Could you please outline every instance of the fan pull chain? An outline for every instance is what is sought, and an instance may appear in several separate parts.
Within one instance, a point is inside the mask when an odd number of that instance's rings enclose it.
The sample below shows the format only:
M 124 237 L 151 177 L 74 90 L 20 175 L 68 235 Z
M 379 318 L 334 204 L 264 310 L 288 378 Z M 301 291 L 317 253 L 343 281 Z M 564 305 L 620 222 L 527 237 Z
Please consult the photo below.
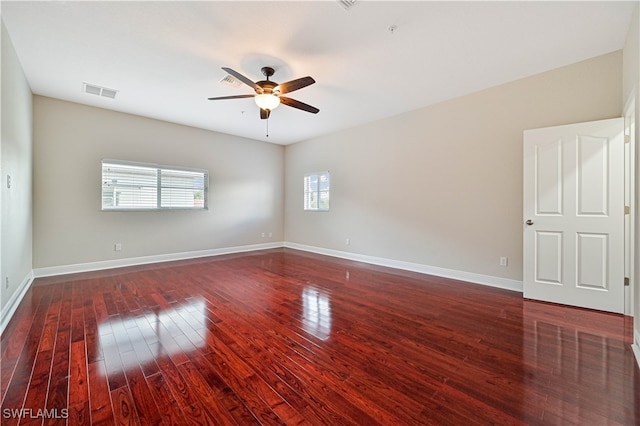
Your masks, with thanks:
M 267 116 L 266 123 L 266 136 L 268 139 L 269 135 L 269 120 Z

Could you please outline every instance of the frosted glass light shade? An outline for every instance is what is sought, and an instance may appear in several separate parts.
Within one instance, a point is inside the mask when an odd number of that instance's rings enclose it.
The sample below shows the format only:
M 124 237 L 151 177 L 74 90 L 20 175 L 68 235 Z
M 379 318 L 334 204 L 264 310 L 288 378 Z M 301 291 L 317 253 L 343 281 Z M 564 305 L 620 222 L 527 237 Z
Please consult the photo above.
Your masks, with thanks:
M 260 94 L 255 96 L 255 101 L 258 106 L 262 109 L 269 110 L 273 110 L 278 107 L 280 103 L 280 99 L 276 96 L 271 94 Z

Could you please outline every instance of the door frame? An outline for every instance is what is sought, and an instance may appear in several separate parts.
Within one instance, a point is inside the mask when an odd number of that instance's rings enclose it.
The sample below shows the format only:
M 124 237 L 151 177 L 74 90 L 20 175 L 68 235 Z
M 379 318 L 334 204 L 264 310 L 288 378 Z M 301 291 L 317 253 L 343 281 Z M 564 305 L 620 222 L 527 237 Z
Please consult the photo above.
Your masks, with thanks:
M 635 95 L 631 95 L 627 100 L 623 111 L 625 143 L 625 205 L 629 207 L 629 213 L 625 218 L 625 277 L 629 278 L 630 285 L 625 287 L 625 295 L 624 314 L 628 316 L 635 317 L 635 294 L 637 290 L 635 283 L 635 253 L 636 231 L 635 221 L 636 213 L 636 186 L 635 182 L 636 172 L 636 148 L 635 144 L 637 127 L 637 123 L 635 123 L 636 100 Z

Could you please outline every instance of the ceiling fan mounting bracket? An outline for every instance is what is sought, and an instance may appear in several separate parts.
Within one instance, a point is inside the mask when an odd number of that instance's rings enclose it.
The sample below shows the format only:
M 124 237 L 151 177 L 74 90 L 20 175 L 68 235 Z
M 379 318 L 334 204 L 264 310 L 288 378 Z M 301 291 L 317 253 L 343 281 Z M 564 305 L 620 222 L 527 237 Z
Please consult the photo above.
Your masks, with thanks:
M 267 81 L 275 72 L 274 68 L 270 67 L 262 67 L 261 70 L 262 74 L 267 78 Z

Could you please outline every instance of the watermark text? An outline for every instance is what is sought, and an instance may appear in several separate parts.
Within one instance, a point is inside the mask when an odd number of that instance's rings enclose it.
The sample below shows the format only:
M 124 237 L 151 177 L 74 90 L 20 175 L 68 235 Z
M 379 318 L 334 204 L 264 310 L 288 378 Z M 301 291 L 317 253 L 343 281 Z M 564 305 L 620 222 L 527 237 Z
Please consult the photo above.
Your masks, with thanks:
M 65 409 L 31 409 L 29 408 L 13 409 L 6 408 L 2 410 L 2 417 L 6 419 L 67 419 L 69 415 L 68 409 L 64 408 Z

